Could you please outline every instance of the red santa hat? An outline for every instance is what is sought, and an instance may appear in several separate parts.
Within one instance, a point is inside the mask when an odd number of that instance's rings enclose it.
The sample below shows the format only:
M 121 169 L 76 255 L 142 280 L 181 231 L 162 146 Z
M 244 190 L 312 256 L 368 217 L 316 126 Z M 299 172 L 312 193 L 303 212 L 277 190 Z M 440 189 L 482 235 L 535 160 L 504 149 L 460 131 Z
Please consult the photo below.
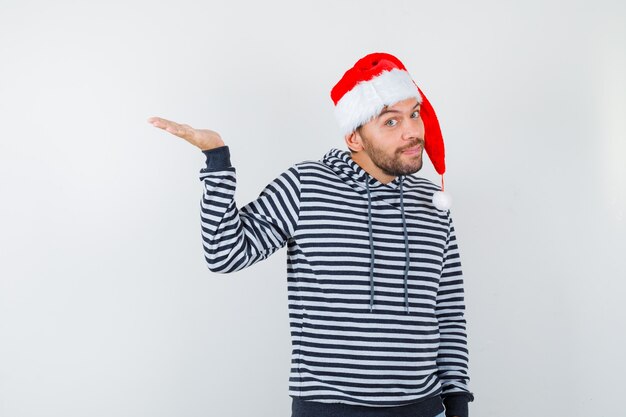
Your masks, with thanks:
M 425 126 L 424 143 L 425 150 L 435 169 L 441 176 L 441 191 L 434 192 L 433 203 L 439 210 L 446 210 L 450 208 L 451 202 L 449 195 L 444 192 L 445 153 L 444 144 L 438 120 L 430 103 L 422 91 L 413 80 L 400 60 L 394 56 L 387 53 L 378 52 L 369 54 L 359 60 L 346 72 L 338 83 L 331 89 L 331 97 L 335 105 L 334 112 L 342 134 L 349 134 L 378 115 L 384 107 L 409 98 L 416 98 L 421 105 L 420 115 Z

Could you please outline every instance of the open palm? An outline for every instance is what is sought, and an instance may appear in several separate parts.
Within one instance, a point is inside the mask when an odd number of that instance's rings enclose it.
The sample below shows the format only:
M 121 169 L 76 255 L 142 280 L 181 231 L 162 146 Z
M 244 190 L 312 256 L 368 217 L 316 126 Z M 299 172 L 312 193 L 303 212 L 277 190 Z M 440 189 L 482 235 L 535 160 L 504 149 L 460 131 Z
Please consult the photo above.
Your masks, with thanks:
M 186 140 L 190 143 L 202 150 L 207 150 L 226 145 L 225 144 L 218 132 L 207 129 L 195 129 L 186 124 L 181 124 L 159 117 L 150 117 L 147 121 L 154 126 L 160 128 Z

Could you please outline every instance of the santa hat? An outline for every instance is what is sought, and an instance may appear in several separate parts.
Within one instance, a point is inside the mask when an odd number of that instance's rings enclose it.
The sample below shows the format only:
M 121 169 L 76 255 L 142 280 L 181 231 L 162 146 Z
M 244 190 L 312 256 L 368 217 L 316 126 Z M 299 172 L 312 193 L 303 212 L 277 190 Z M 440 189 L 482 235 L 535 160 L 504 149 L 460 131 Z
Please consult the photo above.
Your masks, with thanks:
M 378 115 L 384 107 L 409 98 L 416 98 L 421 105 L 420 114 L 425 127 L 424 148 L 435 169 L 441 176 L 441 191 L 434 192 L 433 203 L 439 210 L 446 210 L 450 208 L 451 202 L 449 195 L 444 192 L 445 153 L 443 140 L 438 120 L 430 103 L 422 91 L 413 80 L 400 60 L 391 54 L 378 52 L 369 54 L 359 60 L 346 72 L 338 83 L 331 89 L 331 97 L 335 105 L 334 114 L 339 124 L 342 135 L 349 134 Z

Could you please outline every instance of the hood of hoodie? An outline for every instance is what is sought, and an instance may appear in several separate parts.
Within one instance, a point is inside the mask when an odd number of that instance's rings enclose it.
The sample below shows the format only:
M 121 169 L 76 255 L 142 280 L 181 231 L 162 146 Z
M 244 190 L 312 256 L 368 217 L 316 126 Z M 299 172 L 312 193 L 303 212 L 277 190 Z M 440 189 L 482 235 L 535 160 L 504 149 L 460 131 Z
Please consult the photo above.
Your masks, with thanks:
M 383 184 L 364 170 L 360 165 L 353 160 L 350 152 L 348 151 L 333 148 L 325 154 L 322 161 L 347 183 L 358 186 L 365 186 L 366 179 L 370 182 L 370 186 L 378 188 L 382 186 L 388 186 L 393 189 L 397 189 L 399 182 L 399 176 L 387 184 Z
M 402 219 L 405 247 L 404 292 L 405 309 L 407 314 L 410 314 L 408 298 L 408 286 L 407 282 L 410 265 L 408 235 L 405 212 L 409 212 L 404 205 L 404 196 L 407 188 L 406 175 L 397 176 L 385 185 L 372 176 L 353 160 L 349 151 L 333 148 L 322 157 L 322 162 L 332 170 L 342 180 L 367 198 L 368 204 L 368 224 L 370 247 L 370 312 L 374 307 L 374 294 L 375 290 L 373 277 L 374 271 L 374 245 L 372 231 L 372 216 L 371 207 L 373 201 L 385 203 L 398 209 Z

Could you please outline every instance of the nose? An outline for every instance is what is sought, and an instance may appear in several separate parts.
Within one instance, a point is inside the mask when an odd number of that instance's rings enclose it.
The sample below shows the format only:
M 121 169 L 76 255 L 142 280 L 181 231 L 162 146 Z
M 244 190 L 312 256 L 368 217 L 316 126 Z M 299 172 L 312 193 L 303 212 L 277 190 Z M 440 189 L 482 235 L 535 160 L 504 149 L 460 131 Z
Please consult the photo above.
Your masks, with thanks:
M 417 141 L 423 142 L 424 136 L 424 126 L 423 122 L 421 118 L 415 120 L 411 120 L 407 123 L 404 124 L 405 128 L 404 128 L 402 136 L 404 140 L 409 141 L 414 141 L 419 140 Z

